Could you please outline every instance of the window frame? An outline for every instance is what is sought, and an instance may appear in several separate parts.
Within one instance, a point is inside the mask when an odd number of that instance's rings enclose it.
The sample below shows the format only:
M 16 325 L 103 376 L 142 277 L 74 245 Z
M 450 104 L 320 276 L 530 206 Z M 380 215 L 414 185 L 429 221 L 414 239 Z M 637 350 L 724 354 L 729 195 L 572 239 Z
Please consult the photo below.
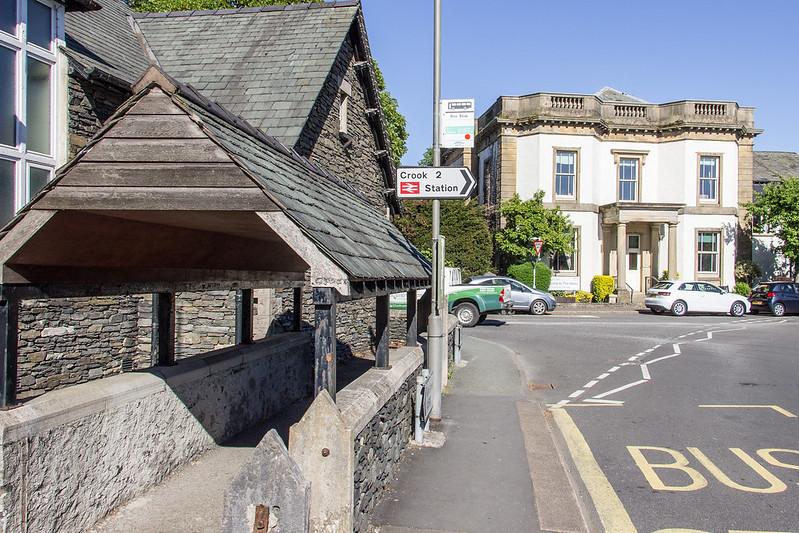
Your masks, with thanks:
M 616 201 L 620 203 L 641 203 L 643 194 L 643 188 L 644 168 L 647 156 L 650 151 L 640 150 L 614 150 L 610 150 L 614 158 L 614 163 L 616 167 L 615 174 Z M 621 197 L 621 159 L 633 159 L 637 160 L 637 176 L 634 200 L 623 200 Z
M 560 203 L 578 203 L 580 190 L 580 163 L 581 155 L 579 147 L 567 147 L 553 146 L 552 173 L 552 194 L 553 202 Z M 557 171 L 557 160 L 559 152 L 568 152 L 574 154 L 573 195 L 559 195 L 557 192 L 557 177 L 559 174 Z
M 720 283 L 723 270 L 723 231 L 719 228 L 698 228 L 695 232 L 694 260 L 695 264 L 695 278 L 698 280 L 709 281 L 716 280 Z M 701 234 L 714 234 L 717 239 L 716 251 L 701 251 L 699 248 Z M 714 254 L 716 258 L 716 271 L 704 271 L 700 270 L 701 261 L 700 254 L 705 255 L 710 254 Z
M 696 194 L 696 206 L 709 205 L 721 205 L 722 187 L 722 176 L 723 154 L 719 153 L 707 153 L 701 152 L 697 154 L 697 178 L 696 185 L 697 189 Z M 702 178 L 701 173 L 702 163 L 702 158 L 715 158 L 717 161 L 717 174 L 715 178 L 716 184 L 716 199 L 703 199 L 701 196 L 701 186 L 702 180 L 708 178 Z
M 57 50 L 64 45 L 64 7 L 53 0 L 11 0 L 16 3 L 17 11 L 16 33 L 12 35 L 0 30 L 0 46 L 10 50 L 15 54 L 15 80 L 13 97 L 16 120 L 15 128 L 15 145 L 0 144 L 0 158 L 11 161 L 14 165 L 14 202 L 15 212 L 19 212 L 31 199 L 29 192 L 29 170 L 31 166 L 49 171 L 51 181 L 56 167 L 66 159 L 66 123 L 62 115 L 66 110 L 66 81 L 63 55 Z M 27 124 L 28 63 L 33 59 L 41 62 L 49 67 L 49 153 L 40 153 L 28 149 L 27 131 L 23 124 Z M 49 50 L 27 40 L 28 1 L 35 1 L 50 9 L 50 22 L 51 40 Z
M 579 275 L 580 241 L 581 228 L 577 226 L 574 226 L 574 238 L 573 243 L 572 262 L 573 268 L 568 270 L 555 269 L 555 264 L 558 259 L 558 255 L 550 255 L 549 260 L 549 265 L 554 275 L 569 276 L 575 276 Z

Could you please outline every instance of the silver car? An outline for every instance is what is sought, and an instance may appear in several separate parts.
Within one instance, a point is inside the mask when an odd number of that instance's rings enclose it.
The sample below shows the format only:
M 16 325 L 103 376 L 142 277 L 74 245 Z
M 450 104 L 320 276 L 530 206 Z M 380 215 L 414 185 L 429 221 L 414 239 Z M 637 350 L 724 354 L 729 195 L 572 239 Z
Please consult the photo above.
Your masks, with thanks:
M 482 275 L 469 278 L 465 281 L 466 284 L 477 285 L 511 285 L 511 298 L 513 302 L 512 310 L 518 312 L 528 312 L 535 315 L 542 315 L 548 312 L 552 312 L 556 307 L 556 302 L 553 296 L 547 292 L 531 288 L 514 279 L 505 276 L 487 275 Z

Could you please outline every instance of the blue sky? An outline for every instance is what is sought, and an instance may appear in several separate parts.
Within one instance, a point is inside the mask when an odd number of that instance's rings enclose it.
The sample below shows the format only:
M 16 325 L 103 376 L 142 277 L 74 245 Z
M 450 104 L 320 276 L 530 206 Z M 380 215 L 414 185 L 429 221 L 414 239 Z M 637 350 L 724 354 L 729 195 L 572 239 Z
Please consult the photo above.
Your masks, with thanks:
M 695 99 L 733 100 L 744 106 L 754 106 L 756 126 L 766 131 L 756 138 L 755 149 L 799 151 L 799 39 L 799 0 L 722 1 L 648 0 L 624 1 L 443 0 L 442 98 L 475 98 L 478 115 L 500 96 L 545 91 L 592 93 L 607 85 L 652 102 Z M 432 141 L 432 0 L 362 0 L 372 52 L 384 73 L 389 91 L 398 99 L 401 112 L 407 117 L 410 136 L 404 164 L 415 164 Z

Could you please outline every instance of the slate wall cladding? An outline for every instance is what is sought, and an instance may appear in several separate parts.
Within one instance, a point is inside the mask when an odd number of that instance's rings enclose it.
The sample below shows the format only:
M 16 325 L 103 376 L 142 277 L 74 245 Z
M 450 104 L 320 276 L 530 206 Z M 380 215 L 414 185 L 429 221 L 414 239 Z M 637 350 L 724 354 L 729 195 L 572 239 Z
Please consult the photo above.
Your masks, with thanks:
M 356 187 L 380 213 L 384 215 L 387 205 L 383 192 L 385 185 L 376 155 L 377 144 L 366 115 L 367 103 L 365 92 L 354 68 L 355 58 L 352 40 L 348 35 L 314 106 L 296 147 L 301 154 L 332 171 Z M 341 104 L 340 91 L 343 79 L 349 82 L 353 90 L 349 99 L 347 117 L 347 132 L 353 142 L 347 147 L 339 135 L 339 121 Z
M 368 531 L 369 520 L 370 516 L 395 474 L 402 453 L 408 444 L 413 434 L 413 420 L 417 371 L 409 376 L 399 389 L 358 435 L 355 440 L 354 503 L 353 525 L 355 533 Z

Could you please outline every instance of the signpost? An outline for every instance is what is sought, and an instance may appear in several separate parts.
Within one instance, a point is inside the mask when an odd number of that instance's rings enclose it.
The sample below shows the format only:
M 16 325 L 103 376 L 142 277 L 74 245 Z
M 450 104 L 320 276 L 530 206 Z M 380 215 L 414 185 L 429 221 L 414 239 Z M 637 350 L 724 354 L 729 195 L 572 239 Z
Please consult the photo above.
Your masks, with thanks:
M 468 169 L 461 167 L 400 167 L 397 171 L 397 197 L 407 199 L 463 199 L 469 197 L 477 182 Z
M 537 263 L 540 259 L 541 253 L 543 246 L 544 242 L 541 238 L 537 237 L 533 241 L 533 247 L 535 254 L 535 259 L 533 262 L 533 288 L 537 290 L 536 281 L 537 268 Z
M 448 148 L 472 148 L 474 145 L 474 99 L 461 99 L 451 100 L 441 100 L 441 130 L 440 141 L 441 147 Z

